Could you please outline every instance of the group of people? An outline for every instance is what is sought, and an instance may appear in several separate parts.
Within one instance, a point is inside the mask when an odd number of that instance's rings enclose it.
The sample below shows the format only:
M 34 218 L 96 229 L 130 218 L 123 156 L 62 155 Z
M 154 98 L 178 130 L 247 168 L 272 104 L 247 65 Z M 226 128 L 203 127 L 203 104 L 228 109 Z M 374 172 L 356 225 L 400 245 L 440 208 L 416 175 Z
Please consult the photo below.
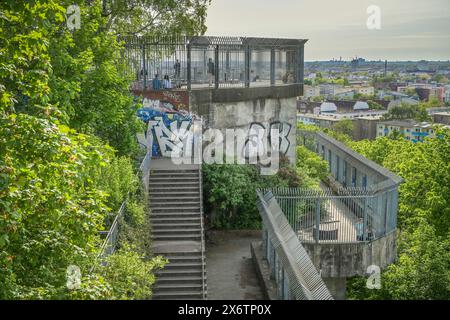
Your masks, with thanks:
M 152 80 L 152 89 L 155 90 L 172 89 L 173 87 L 172 81 L 169 76 L 168 74 L 164 75 L 163 79 L 159 79 L 159 74 L 155 74 L 154 78 Z M 181 70 L 181 65 L 178 59 L 177 59 L 173 67 L 174 69 L 174 75 L 176 84 L 176 88 L 181 86 L 180 80 Z M 148 73 L 142 69 L 140 73 L 141 77 L 147 77 Z
M 162 81 L 159 79 L 159 75 L 157 74 L 155 74 L 155 76 L 152 81 L 152 88 L 153 90 L 172 89 L 172 83 L 170 77 L 167 75 L 165 75 Z

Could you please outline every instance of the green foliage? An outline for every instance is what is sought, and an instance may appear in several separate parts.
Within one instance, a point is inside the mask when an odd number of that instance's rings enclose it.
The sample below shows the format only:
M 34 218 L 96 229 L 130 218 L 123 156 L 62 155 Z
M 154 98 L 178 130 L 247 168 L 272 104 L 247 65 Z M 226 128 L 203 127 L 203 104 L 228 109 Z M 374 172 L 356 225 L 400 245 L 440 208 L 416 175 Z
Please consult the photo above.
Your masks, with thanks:
M 369 292 L 361 287 L 361 280 L 355 280 L 350 287 L 350 295 L 356 298 L 365 298 L 372 297 L 388 299 L 447 299 L 449 295 L 450 282 L 449 273 L 450 257 L 449 253 L 450 219 L 450 130 L 444 129 L 437 132 L 437 137 L 428 139 L 423 143 L 413 143 L 403 139 L 394 140 L 386 138 L 379 138 L 374 141 L 364 141 L 351 143 L 351 147 L 356 151 L 375 161 L 403 178 L 404 182 L 399 189 L 399 201 L 398 226 L 401 231 L 401 236 L 398 240 L 398 262 L 386 269 L 382 275 L 382 282 L 383 288 L 379 293 Z
M 352 136 L 354 131 L 354 124 L 352 120 L 348 119 L 344 119 L 333 124 L 331 128 L 331 130 L 332 130 L 339 134 L 344 134 L 350 136 Z
M 205 203 L 207 208 L 206 212 L 212 212 L 210 224 L 214 227 L 226 229 L 233 229 L 258 228 L 260 222 L 256 206 L 256 190 L 259 186 L 259 179 L 257 169 L 249 165 L 203 165 L 203 186 Z
M 139 255 L 135 250 L 126 247 L 119 250 L 108 258 L 105 266 L 101 268 L 100 273 L 112 289 L 112 295 L 115 299 L 124 300 L 135 299 L 139 300 L 150 299 L 152 292 L 151 288 L 155 280 L 154 271 L 162 268 L 168 261 L 160 257 L 156 257 L 150 260 L 145 260 L 143 256 Z
M 211 226 L 222 229 L 256 229 L 260 228 L 260 217 L 256 205 L 257 198 L 256 193 L 256 189 L 260 188 L 285 187 L 299 187 L 303 182 L 299 178 L 294 168 L 289 165 L 286 158 L 280 158 L 280 168 L 277 174 L 273 176 L 261 176 L 255 166 L 251 165 L 236 165 L 232 164 L 218 165 L 203 165 L 203 187 L 206 212 L 211 212 Z
M 315 153 L 309 150 L 303 146 L 298 146 L 296 150 L 297 170 L 297 174 L 303 174 L 307 182 L 306 185 L 310 187 L 318 186 L 319 181 L 325 179 L 328 175 L 328 163 Z
M 409 119 L 413 119 L 419 121 L 431 121 L 431 117 L 427 114 L 426 106 L 423 104 L 414 105 L 406 104 L 402 103 L 402 104 L 393 107 L 389 109 L 388 113 L 383 116 L 383 120 L 394 120 Z
M 112 156 L 112 150 L 104 146 L 95 138 L 79 134 L 64 126 L 58 126 L 25 114 L 7 116 L 0 119 L 0 200 L 0 298 L 20 298 L 22 289 L 46 292 L 48 295 L 57 294 L 57 288 L 65 284 L 65 269 L 71 264 L 82 266 L 87 263 L 86 258 L 95 253 L 98 242 L 97 232 L 103 228 L 103 219 L 108 211 L 106 204 L 107 194 L 97 187 L 98 183 L 92 179 L 107 163 Z
M 366 288 L 366 279 L 361 277 L 356 277 L 348 281 L 348 299 L 362 299 L 414 300 L 424 300 L 435 299 L 447 300 L 449 297 L 450 271 L 450 248 L 448 240 L 441 237 L 436 236 L 435 230 L 425 221 L 421 221 L 412 233 L 402 232 L 399 240 L 400 244 L 399 250 L 400 254 L 397 262 L 389 266 L 382 274 L 382 288 L 379 290 L 370 290 Z
M 131 34 L 136 35 L 158 34 L 167 35 L 182 34 L 193 35 L 204 34 L 206 30 L 205 22 L 207 6 L 210 4 L 210 0 L 136 0 L 132 1 L 122 0 L 107 1 L 106 15 L 108 19 L 106 27 L 117 34 Z
M 139 184 L 139 180 L 134 171 L 133 166 L 129 158 L 123 157 L 118 157 L 111 160 L 109 164 L 99 172 L 99 176 L 94 178 L 98 181 L 100 189 L 101 187 L 108 195 L 108 205 L 112 208 L 119 208 L 124 199 L 127 198 L 128 193 L 134 193 L 138 190 Z
M 257 205 L 256 189 L 283 187 L 299 187 L 318 188 L 320 180 L 328 175 L 328 164 L 318 156 L 301 145 L 297 150 L 297 167 L 292 167 L 286 157 L 280 157 L 280 168 L 275 176 L 261 176 L 255 166 L 249 165 L 203 165 L 203 187 L 206 212 L 211 212 L 211 226 L 222 229 L 260 229 L 260 218 Z
M 367 102 L 369 106 L 370 109 L 375 110 L 384 110 L 385 108 L 380 104 L 372 100 L 368 100 Z
M 0 5 L 0 299 L 81 299 L 148 298 L 152 278 L 149 270 L 162 263 L 145 261 L 140 257 L 149 255 L 148 218 L 144 208 L 145 199 L 139 191 L 130 160 L 123 156 L 134 156 L 137 151 L 136 134 L 142 125 L 135 116 L 137 107 L 129 90 L 130 80 L 125 74 L 125 66 L 120 57 L 122 45 L 112 31 L 123 33 L 133 32 L 131 28 L 141 28 L 137 33 L 154 34 L 196 34 L 205 32 L 204 20 L 208 1 L 143 0 L 134 2 L 130 7 L 127 1 L 113 1 L 117 6 L 110 12 L 102 12 L 102 0 L 54 0 L 26 1 L 4 0 Z M 92 266 L 100 263 L 96 261 L 100 242 L 98 231 L 102 229 L 129 193 L 129 198 L 121 234 L 121 251 L 111 257 L 110 264 L 116 266 L 115 274 L 107 268 L 104 274 L 90 273 Z M 70 265 L 80 266 L 83 276 L 81 289 L 69 292 L 66 287 L 66 268 Z M 66 7 L 77 3 L 81 10 L 81 29 L 70 32 L 66 26 Z M 117 159 L 113 149 L 122 157 Z M 127 247 L 131 241 L 134 249 Z M 120 274 L 124 279 L 114 278 Z

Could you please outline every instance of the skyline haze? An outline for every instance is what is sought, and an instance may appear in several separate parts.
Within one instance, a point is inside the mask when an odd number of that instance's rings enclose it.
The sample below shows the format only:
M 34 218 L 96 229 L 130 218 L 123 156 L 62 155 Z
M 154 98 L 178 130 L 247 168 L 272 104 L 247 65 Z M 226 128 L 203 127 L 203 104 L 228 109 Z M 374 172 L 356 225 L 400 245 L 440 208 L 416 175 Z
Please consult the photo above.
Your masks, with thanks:
M 446 61 L 450 60 L 450 2 L 446 0 L 430 0 L 426 2 L 415 0 L 378 1 L 358 0 L 327 1 L 323 0 L 279 0 L 274 2 L 263 0 L 213 0 L 209 8 L 206 23 L 208 30 L 206 35 L 227 36 L 253 36 L 308 39 L 305 49 L 305 61 L 340 59 L 347 60 L 358 57 L 374 60 L 404 61 L 409 60 L 437 60 Z M 366 25 L 369 15 L 366 9 L 371 5 L 378 5 L 381 10 L 381 30 L 369 30 Z

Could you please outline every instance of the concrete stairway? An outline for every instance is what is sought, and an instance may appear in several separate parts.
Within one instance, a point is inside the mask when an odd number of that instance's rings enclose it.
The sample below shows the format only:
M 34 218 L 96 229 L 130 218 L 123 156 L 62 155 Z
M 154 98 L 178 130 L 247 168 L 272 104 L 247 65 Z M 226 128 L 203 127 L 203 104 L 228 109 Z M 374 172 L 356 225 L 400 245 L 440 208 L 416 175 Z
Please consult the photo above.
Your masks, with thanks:
M 165 268 L 156 274 L 156 283 L 153 288 L 153 299 L 206 299 L 206 270 L 204 252 L 201 187 L 201 172 L 198 167 L 179 168 L 175 167 L 151 169 L 150 180 L 150 199 L 153 247 L 154 253 L 166 257 L 169 261 Z

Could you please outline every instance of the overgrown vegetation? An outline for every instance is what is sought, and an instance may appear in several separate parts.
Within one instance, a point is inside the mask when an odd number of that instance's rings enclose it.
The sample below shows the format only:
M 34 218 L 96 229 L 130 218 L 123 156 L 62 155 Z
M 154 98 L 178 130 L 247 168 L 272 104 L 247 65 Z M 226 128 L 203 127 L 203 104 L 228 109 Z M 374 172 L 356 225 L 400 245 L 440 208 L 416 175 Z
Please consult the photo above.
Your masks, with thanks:
M 399 299 L 447 299 L 450 295 L 450 165 L 450 130 L 445 130 L 437 133 L 439 137 L 428 139 L 423 143 L 413 143 L 401 138 L 397 139 L 379 138 L 374 141 L 367 141 L 355 142 L 351 144 L 352 148 L 402 177 L 406 181 L 399 187 L 399 200 L 398 227 L 400 231 L 400 236 L 398 240 L 398 259 L 396 263 L 388 267 L 382 274 L 382 290 L 366 290 L 364 281 L 360 279 L 354 281 L 349 287 L 349 297 L 354 298 Z
M 355 142 L 347 135 L 329 129 L 324 131 L 338 140 L 346 144 L 357 152 L 374 161 L 405 179 L 399 189 L 399 203 L 398 222 L 399 236 L 397 240 L 398 248 L 398 257 L 396 262 L 383 271 L 381 280 L 382 288 L 378 290 L 370 290 L 366 288 L 366 277 L 356 277 L 348 281 L 348 299 L 448 299 L 450 293 L 450 129 L 441 129 L 436 132 L 436 138 L 428 138 L 422 143 L 414 143 L 405 139 L 401 136 L 381 137 L 373 141 L 366 140 Z M 317 127 L 299 124 L 300 129 L 313 132 L 321 130 Z
M 114 11 L 104 12 L 101 1 L 67 0 L 15 1 L 6 0 L 0 4 L 0 299 L 148 299 L 151 295 L 152 271 L 164 265 L 165 261 L 151 257 L 147 232 L 148 222 L 144 195 L 139 191 L 140 185 L 134 164 L 139 156 L 135 133 L 142 128 L 135 115 L 137 107 L 129 90 L 130 80 L 125 75 L 117 34 L 127 32 L 133 28 L 140 28 L 141 34 L 160 33 L 151 22 L 168 23 L 174 28 L 165 29 L 168 33 L 187 32 L 194 34 L 203 32 L 206 1 L 183 1 L 181 8 L 176 1 L 140 1 L 131 19 Z M 123 218 L 118 251 L 108 258 L 107 266 L 100 265 L 98 259 L 101 241 L 97 231 L 108 229 L 121 203 L 128 198 L 126 212 Z M 81 29 L 70 31 L 66 26 L 65 8 L 76 3 L 81 12 Z M 73 264 L 81 269 L 81 288 L 74 290 L 68 290 L 66 270 Z M 153 9 L 140 16 L 139 11 L 151 2 Z M 116 5 L 126 6 L 126 1 L 115 1 Z
M 250 165 L 203 165 L 203 187 L 206 212 L 210 212 L 209 223 L 211 227 L 222 229 L 259 229 L 261 225 L 260 216 L 256 205 L 257 201 L 256 189 L 283 187 L 303 187 L 314 188 L 318 187 L 320 179 L 327 171 L 327 163 L 301 145 L 297 150 L 297 167 L 292 166 L 286 157 L 281 157 L 280 168 L 275 176 L 261 176 L 256 166 Z

